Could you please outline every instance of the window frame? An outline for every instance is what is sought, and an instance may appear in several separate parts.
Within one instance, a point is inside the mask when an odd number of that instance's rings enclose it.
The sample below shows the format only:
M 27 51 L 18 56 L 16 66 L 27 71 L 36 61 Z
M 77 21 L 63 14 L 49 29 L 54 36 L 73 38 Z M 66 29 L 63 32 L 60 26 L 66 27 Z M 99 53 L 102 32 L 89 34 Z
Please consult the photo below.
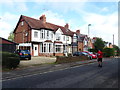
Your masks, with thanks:
M 34 38 L 38 38 L 38 32 L 36 31 L 34 31 Z

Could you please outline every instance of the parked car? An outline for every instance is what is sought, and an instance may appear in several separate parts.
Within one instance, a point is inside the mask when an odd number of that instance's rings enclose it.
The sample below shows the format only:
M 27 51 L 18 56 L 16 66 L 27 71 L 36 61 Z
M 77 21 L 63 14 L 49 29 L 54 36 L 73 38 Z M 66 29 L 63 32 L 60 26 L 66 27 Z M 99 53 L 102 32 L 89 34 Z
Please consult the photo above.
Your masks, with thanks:
M 81 56 L 83 54 L 80 52 L 75 52 L 74 51 L 73 56 Z
M 15 53 L 17 53 L 19 55 L 20 59 L 25 59 L 28 58 L 26 59 L 31 60 L 31 55 L 29 50 L 16 50 Z
M 89 54 L 92 58 L 92 59 L 96 59 L 97 57 L 98 56 L 92 53 L 94 52 L 83 51 Z
M 74 51 L 73 56 L 87 56 L 91 61 L 92 58 L 88 53 L 84 52 L 75 52 Z
M 85 52 L 82 52 L 82 54 L 86 56 L 91 60 L 92 58 L 92 56 Z

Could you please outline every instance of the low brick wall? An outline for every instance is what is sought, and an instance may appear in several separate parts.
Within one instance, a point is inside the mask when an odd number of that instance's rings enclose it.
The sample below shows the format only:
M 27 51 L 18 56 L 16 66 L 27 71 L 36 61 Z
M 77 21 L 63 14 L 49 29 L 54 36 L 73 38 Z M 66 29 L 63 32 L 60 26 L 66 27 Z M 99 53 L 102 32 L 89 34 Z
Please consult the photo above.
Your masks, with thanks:
M 70 56 L 72 57 L 68 56 L 70 57 L 58 56 L 56 58 L 56 62 L 54 62 L 59 64 L 62 63 L 67 63 L 72 62 L 85 60 L 89 60 L 90 59 L 86 56 L 72 56 L 74 57 Z

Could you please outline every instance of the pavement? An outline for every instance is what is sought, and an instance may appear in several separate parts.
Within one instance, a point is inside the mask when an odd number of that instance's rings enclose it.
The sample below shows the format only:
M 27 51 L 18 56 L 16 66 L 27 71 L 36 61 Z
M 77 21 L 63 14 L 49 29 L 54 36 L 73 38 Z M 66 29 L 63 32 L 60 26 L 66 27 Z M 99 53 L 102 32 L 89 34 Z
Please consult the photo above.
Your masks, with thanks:
M 67 69 L 71 67 L 75 67 L 81 65 L 92 63 L 98 62 L 97 61 L 97 59 L 81 61 L 69 63 L 57 64 L 45 64 L 37 65 L 37 64 L 41 64 L 37 62 L 39 62 L 43 61 L 43 63 L 45 63 L 44 61 L 46 61 L 46 63 L 52 63 L 56 61 L 56 60 L 55 58 L 51 58 L 45 57 L 47 58 L 43 57 L 32 57 L 32 60 L 27 61 L 23 61 L 19 63 L 21 64 L 19 65 L 28 66 L 24 68 L 18 68 L 14 70 L 5 72 L 2 72 L 2 79 L 3 81 L 8 80 L 14 79 L 16 78 L 20 78 L 32 75 L 39 74 L 37 73 L 41 74 L 50 72 L 54 72 L 54 71 Z M 106 59 L 105 60 L 110 60 L 108 59 L 110 58 Z M 33 65 L 34 64 L 36 64 L 36 65 L 37 66 Z M 102 60 L 104 61 L 104 59 Z M 28 65 L 27 63 L 28 61 Z

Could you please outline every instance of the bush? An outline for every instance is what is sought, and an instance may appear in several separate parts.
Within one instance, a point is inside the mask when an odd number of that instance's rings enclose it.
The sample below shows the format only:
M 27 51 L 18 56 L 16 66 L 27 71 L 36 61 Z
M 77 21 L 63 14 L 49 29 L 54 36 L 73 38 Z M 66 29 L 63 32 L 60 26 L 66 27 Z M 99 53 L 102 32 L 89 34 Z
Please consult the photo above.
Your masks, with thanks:
M 15 68 L 19 65 L 20 61 L 19 55 L 13 53 L 7 52 L 0 52 L 1 55 L 2 53 L 2 66 L 6 68 L 11 68 L 9 69 L 14 68 Z
M 63 63 L 67 63 L 79 61 L 84 60 L 88 60 L 90 59 L 86 56 L 75 56 L 71 57 L 61 56 L 57 56 L 56 58 L 56 62 L 54 62 L 58 64 Z
M 104 48 L 103 51 L 105 57 L 108 57 L 116 55 L 115 54 L 114 49 L 112 48 Z

